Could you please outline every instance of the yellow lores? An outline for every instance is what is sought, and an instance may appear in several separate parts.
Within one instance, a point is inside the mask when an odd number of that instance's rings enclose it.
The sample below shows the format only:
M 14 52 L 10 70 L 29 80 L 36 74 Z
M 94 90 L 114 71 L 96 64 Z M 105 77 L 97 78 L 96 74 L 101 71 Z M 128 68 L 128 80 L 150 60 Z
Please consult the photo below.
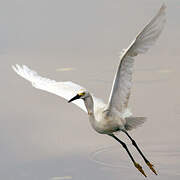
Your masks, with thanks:
M 83 91 L 81 92 L 79 92 L 78 95 L 80 96 L 84 96 L 85 94 L 85 92 Z

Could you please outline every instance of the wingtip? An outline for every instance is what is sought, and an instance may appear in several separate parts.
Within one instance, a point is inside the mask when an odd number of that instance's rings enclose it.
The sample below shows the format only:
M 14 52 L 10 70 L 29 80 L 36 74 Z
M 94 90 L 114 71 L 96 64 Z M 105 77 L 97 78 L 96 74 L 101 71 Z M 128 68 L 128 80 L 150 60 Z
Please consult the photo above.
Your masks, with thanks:
M 166 9 L 167 7 L 164 1 L 161 7 L 162 9 Z
M 21 70 L 24 69 L 29 69 L 26 65 L 22 65 L 16 64 L 11 66 L 13 70 L 17 71 L 16 72 Z
M 12 69 L 19 75 L 23 77 L 24 77 L 24 72 L 25 68 L 24 70 L 24 65 L 14 64 L 16 65 L 12 65 Z
M 165 3 L 164 1 L 160 8 L 160 12 L 161 12 L 165 11 L 167 7 Z
M 17 68 L 17 64 L 15 65 L 11 65 L 12 69 L 17 73 L 18 69 Z
M 12 64 L 11 67 L 14 71 L 15 67 L 14 64 L 13 66 Z

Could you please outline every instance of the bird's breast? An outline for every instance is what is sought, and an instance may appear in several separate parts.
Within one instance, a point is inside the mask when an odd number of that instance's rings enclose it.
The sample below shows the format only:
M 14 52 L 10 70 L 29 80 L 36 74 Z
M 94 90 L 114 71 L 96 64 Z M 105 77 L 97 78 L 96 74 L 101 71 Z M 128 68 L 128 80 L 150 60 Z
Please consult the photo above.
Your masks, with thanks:
M 103 134 L 107 134 L 112 133 L 119 130 L 120 128 L 124 126 L 123 120 L 118 116 L 114 115 L 113 117 L 113 115 L 109 115 L 107 116 L 105 112 L 104 114 L 102 110 L 101 114 L 100 112 L 94 114 L 96 115 L 93 117 L 90 116 L 90 121 L 93 128 L 99 133 Z M 91 119 L 92 118 L 94 119 Z

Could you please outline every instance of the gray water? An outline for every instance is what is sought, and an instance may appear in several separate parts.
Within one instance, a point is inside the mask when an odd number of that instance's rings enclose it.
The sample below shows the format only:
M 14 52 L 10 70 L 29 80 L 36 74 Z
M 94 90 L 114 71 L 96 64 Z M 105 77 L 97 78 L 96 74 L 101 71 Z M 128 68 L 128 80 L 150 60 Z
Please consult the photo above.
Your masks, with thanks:
M 0 1 L 0 53 L 1 61 L 0 72 L 1 87 L 0 142 L 0 179 L 9 180 L 56 180 L 65 179 L 88 180 L 96 179 L 100 180 L 137 179 L 144 178 L 133 166 L 123 148 L 111 138 L 104 135 L 100 135 L 93 131 L 89 124 L 87 115 L 72 104 L 54 95 L 32 88 L 30 84 L 15 74 L 11 68 L 11 64 L 25 64 L 37 71 L 44 76 L 58 81 L 71 80 L 85 87 L 102 99 L 107 102 L 118 61 L 118 56 L 121 49 L 126 48 L 134 37 L 157 11 L 163 2 L 155 0 L 122 1 L 112 0 L 86 1 L 78 0 L 74 1 L 44 0 L 33 1 L 13 0 Z M 122 133 L 117 136 L 127 143 L 134 157 L 143 167 L 148 177 L 152 179 L 175 180 L 180 178 L 180 134 L 179 130 L 180 122 L 180 85 L 179 81 L 180 73 L 180 50 L 179 46 L 180 32 L 179 10 L 180 6 L 179 0 L 166 0 L 167 10 L 167 25 L 156 45 L 146 54 L 136 58 L 133 87 L 129 105 L 133 113 L 138 116 L 145 116 L 149 119 L 142 127 L 130 132 L 148 158 L 154 165 L 159 175 L 155 176 L 146 166 L 137 152 Z

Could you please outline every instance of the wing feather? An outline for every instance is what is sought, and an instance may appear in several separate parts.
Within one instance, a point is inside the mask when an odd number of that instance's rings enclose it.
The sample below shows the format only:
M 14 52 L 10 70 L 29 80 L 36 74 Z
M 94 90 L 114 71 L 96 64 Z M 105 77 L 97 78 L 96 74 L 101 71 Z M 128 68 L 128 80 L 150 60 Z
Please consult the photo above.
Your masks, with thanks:
M 113 83 L 108 105 L 108 109 L 111 110 L 112 108 L 116 108 L 119 112 L 123 112 L 127 107 L 130 94 L 131 87 L 132 85 L 132 77 L 134 60 L 134 56 L 137 56 L 138 54 L 145 53 L 155 42 L 163 30 L 166 19 L 165 16 L 165 11 L 166 7 L 164 3 L 156 15 L 144 28 L 137 36 L 132 42 L 128 48 L 123 50 L 120 56 L 120 63 L 117 70 Z
M 37 73 L 26 66 L 25 65 L 21 66 L 17 65 L 16 66 L 12 66 L 13 70 L 19 75 L 25 79 L 31 82 L 34 87 L 51 93 L 62 97 L 66 99 L 67 100 L 71 99 L 74 96 L 82 89 L 86 90 L 85 89 L 85 88 L 81 86 L 70 81 L 62 82 L 57 82 L 54 80 L 53 80 L 39 76 Z M 81 99 L 71 102 L 75 104 L 79 107 L 86 112 L 87 112 L 86 108 L 83 101 Z M 93 97 L 95 108 L 104 104 L 101 100 L 93 96 Z

